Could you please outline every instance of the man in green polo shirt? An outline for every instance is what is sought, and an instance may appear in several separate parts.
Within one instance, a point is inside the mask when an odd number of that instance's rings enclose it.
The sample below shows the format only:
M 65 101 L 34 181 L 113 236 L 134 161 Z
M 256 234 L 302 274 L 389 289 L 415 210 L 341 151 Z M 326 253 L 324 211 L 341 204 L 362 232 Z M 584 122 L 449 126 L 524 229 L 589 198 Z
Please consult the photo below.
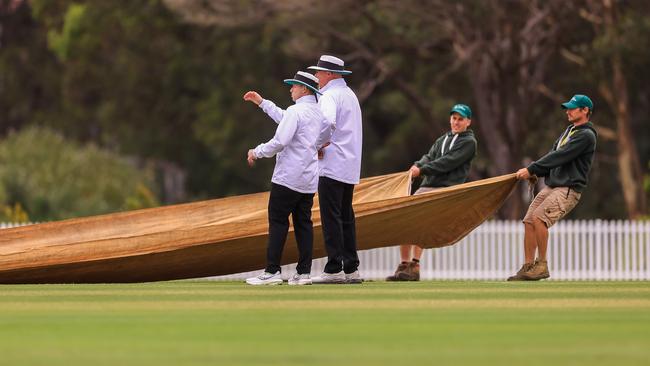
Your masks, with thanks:
M 550 152 L 527 167 L 518 170 L 516 174 L 518 179 L 527 180 L 534 176 L 545 177 L 546 187 L 534 198 L 523 220 L 525 227 L 524 248 L 525 262 L 519 271 L 514 275 L 508 278 L 508 281 L 539 280 L 550 277 L 547 261 L 548 229 L 573 209 L 580 199 L 582 191 L 586 188 L 588 181 L 588 176 L 593 160 L 596 148 L 597 134 L 593 125 L 590 120 L 593 110 L 593 104 L 590 98 L 585 95 L 575 95 L 567 102 L 562 104 L 570 124 L 562 134 L 555 142 Z M 537 251 L 538 258 L 534 260 Z

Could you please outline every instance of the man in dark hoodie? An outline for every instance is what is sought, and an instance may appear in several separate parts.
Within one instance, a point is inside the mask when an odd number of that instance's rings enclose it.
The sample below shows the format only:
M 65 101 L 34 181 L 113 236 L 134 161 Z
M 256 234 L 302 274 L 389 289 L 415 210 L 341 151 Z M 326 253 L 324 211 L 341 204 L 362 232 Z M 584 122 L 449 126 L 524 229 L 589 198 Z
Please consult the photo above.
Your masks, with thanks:
M 423 176 L 424 180 L 419 188 L 414 194 L 417 195 L 432 191 L 436 189 L 464 183 L 468 176 L 472 161 L 476 154 L 477 142 L 472 131 L 469 127 L 471 123 L 472 112 L 469 106 L 462 104 L 455 104 L 450 111 L 450 124 L 451 130 L 438 138 L 433 145 L 428 153 L 422 156 L 420 160 L 415 162 L 410 171 L 413 177 Z M 420 277 L 420 260 L 423 250 L 419 245 L 400 245 L 400 251 L 401 263 L 399 264 L 395 273 L 387 278 L 388 281 L 418 281 Z
M 525 262 L 519 271 L 514 275 L 508 278 L 508 281 L 539 280 L 550 277 L 546 256 L 548 244 L 548 229 L 573 209 L 578 202 L 588 181 L 588 176 L 594 157 L 597 138 L 597 134 L 590 120 L 593 109 L 593 104 L 590 98 L 584 95 L 574 95 L 570 101 L 562 104 L 570 124 L 562 134 L 555 142 L 550 152 L 527 167 L 521 169 L 516 173 L 518 179 L 527 180 L 534 176 L 545 177 L 546 187 L 535 198 L 531 204 L 523 220 L 525 227 L 524 248 Z M 539 257 L 534 260 L 537 251 Z

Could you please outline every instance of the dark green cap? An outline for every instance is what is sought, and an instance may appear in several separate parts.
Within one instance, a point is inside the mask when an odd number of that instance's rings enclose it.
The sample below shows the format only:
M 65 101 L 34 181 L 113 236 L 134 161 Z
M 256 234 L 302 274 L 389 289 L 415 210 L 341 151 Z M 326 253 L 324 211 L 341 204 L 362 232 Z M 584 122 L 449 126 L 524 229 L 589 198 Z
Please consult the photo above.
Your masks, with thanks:
M 450 115 L 454 113 L 458 113 L 465 118 L 471 118 L 472 114 L 470 107 L 464 104 L 457 104 L 452 107 L 452 108 L 450 112 Z
M 562 104 L 562 108 L 567 109 L 572 109 L 586 107 L 590 109 L 591 110 L 593 110 L 593 103 L 589 97 L 585 95 L 576 94 L 567 102 Z

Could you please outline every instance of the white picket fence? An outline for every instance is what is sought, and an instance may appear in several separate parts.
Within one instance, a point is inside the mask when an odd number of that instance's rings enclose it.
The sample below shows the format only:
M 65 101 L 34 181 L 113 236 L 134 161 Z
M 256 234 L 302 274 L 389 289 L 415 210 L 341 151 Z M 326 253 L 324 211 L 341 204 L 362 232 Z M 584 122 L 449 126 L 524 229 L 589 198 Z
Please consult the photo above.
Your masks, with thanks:
M 650 280 L 650 221 L 626 221 L 580 220 L 576 221 L 561 221 L 550 229 L 548 259 L 552 280 Z M 450 247 L 425 250 L 421 262 L 421 278 L 441 280 L 503 280 L 518 270 L 523 260 L 523 224 L 518 221 L 488 221 L 480 226 L 461 241 Z M 383 279 L 393 273 L 399 261 L 399 248 L 393 247 L 359 251 L 361 275 L 367 279 Z M 260 272 L 254 271 L 227 276 L 211 277 L 217 280 L 242 280 Z M 327 259 L 321 258 L 313 261 L 312 274 L 320 274 Z M 283 276 L 288 277 L 295 269 L 295 264 L 282 266 Z
M 25 223 L 14 223 L 0 222 L 0 229 L 12 228 L 13 227 L 24 226 L 33 224 L 35 224 L 31 222 Z
M 650 221 L 569 220 L 560 222 L 550 229 L 548 259 L 552 280 L 650 280 Z M 468 280 L 502 280 L 512 274 L 521 266 L 523 258 L 523 225 L 518 221 L 488 221 L 480 226 L 461 241 L 450 247 L 426 250 L 421 260 L 421 279 Z M 399 251 L 397 247 L 359 251 L 361 275 L 367 279 L 382 279 L 393 273 L 399 261 Z M 260 270 L 226 276 L 210 277 L 216 280 L 241 280 L 257 274 Z M 312 274 L 321 273 L 326 261 L 324 257 L 313 261 Z M 288 277 L 294 270 L 295 264 L 282 266 L 283 276 Z M 0 229 L 16 226 L 16 224 L 0 223 Z

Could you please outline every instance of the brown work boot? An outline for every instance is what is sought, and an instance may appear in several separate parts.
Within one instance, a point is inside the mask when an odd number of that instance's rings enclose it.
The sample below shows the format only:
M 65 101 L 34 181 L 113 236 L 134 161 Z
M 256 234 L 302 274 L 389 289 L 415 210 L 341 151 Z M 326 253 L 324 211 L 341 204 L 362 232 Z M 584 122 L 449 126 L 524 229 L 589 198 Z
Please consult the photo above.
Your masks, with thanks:
M 528 271 L 534 267 L 535 263 L 524 263 L 520 269 L 515 275 L 511 276 L 506 280 L 509 281 L 524 281 L 526 280 L 523 276 L 524 273 Z
M 420 279 L 420 266 L 419 262 L 412 261 L 407 264 L 407 266 L 406 270 L 398 274 L 398 275 L 402 281 L 419 281 Z
M 520 275 L 526 280 L 533 281 L 537 281 L 543 279 L 549 278 L 550 276 L 548 269 L 548 265 L 546 260 L 541 260 L 537 259 L 535 262 L 533 267 L 526 271 Z
M 406 281 L 402 279 L 401 280 L 400 274 L 404 272 L 407 269 L 409 262 L 403 262 L 398 265 L 398 266 L 394 274 L 386 278 L 386 281 Z

